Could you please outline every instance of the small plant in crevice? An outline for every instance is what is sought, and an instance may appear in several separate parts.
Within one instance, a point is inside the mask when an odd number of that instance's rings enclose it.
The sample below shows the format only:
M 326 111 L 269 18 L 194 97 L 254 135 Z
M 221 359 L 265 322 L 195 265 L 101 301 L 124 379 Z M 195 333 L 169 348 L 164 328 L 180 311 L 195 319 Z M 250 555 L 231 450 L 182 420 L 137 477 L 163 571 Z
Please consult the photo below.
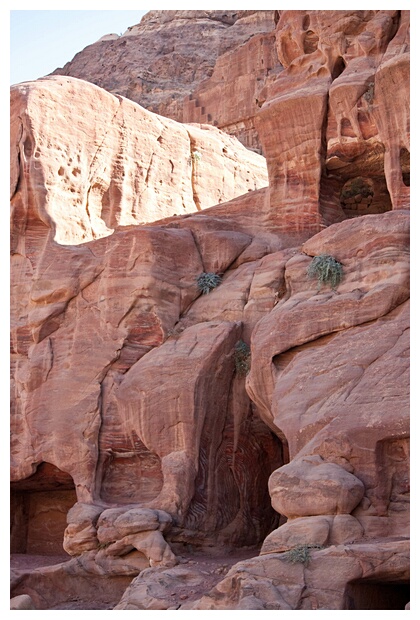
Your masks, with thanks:
M 309 279 L 318 279 L 318 292 L 323 284 L 329 284 L 334 291 L 341 281 L 343 276 L 343 267 L 341 263 L 336 260 L 333 256 L 326 254 L 321 254 L 313 258 L 307 270 L 307 275 Z
M 374 96 L 374 82 L 370 82 L 367 86 L 367 89 L 363 95 L 364 99 L 370 104 L 373 102 Z
M 204 294 L 208 294 L 222 282 L 222 278 L 218 274 L 211 272 L 204 272 L 196 277 L 197 286 L 200 292 Z
M 251 361 L 251 354 L 249 345 L 242 340 L 239 340 L 235 346 L 235 354 L 234 356 L 236 373 L 241 376 L 245 376 L 249 373 L 250 369 Z
M 348 180 L 343 187 L 340 197 L 341 201 L 354 197 L 359 194 L 364 198 L 375 195 L 372 186 L 372 181 L 366 178 L 360 176 L 355 178 Z
M 197 162 L 201 160 L 202 158 L 202 156 L 200 152 L 196 150 L 192 152 L 191 156 L 193 160 Z
M 311 558 L 310 553 L 310 549 L 322 549 L 324 546 L 317 544 L 306 544 L 296 546 L 286 552 L 282 553 L 281 559 L 291 563 L 301 563 L 307 566 Z

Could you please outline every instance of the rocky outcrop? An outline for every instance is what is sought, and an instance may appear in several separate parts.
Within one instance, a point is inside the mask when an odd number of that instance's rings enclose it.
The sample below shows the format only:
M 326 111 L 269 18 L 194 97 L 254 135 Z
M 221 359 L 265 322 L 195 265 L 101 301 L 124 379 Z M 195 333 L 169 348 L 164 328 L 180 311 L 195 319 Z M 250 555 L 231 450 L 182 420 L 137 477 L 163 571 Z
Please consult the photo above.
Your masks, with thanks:
M 234 377 L 234 347 L 241 334 L 241 322 L 221 317 L 217 323 L 203 323 L 189 327 L 178 337 L 168 335 L 199 294 L 194 278 L 204 270 L 200 255 L 191 230 L 171 228 L 130 229 L 80 246 L 60 246 L 52 240 L 52 232 L 41 225 L 38 240 L 39 254 L 32 254 L 33 276 L 29 278 L 21 268 L 30 258 L 15 254 L 16 277 L 14 291 L 27 290 L 26 302 L 18 307 L 23 314 L 14 319 L 13 334 L 17 408 L 13 423 L 13 479 L 18 480 L 30 476 L 41 462 L 51 463 L 72 476 L 79 501 L 103 500 L 126 503 L 142 499 L 148 502 L 165 502 L 180 518 L 193 499 L 197 505 L 189 519 L 199 524 L 204 534 L 206 518 L 217 528 L 226 527 L 241 508 L 241 495 L 251 493 L 235 468 L 245 466 L 249 458 L 258 459 L 260 470 L 266 478 L 278 460 L 270 433 L 254 416 L 244 390 L 244 380 L 236 378 L 231 396 L 229 386 Z M 220 468 L 218 481 L 207 478 L 208 472 L 202 469 L 207 462 L 226 463 Z M 203 477 L 203 493 L 193 498 L 194 489 L 191 485 L 197 475 Z M 151 396 L 155 393 L 158 400 L 143 400 L 142 386 L 145 379 Z M 238 537 L 259 531 L 249 527 L 235 530 Z M 217 503 L 208 493 L 209 486 L 219 488 Z M 223 488 L 229 489 L 230 503 L 223 505 Z M 168 355 L 175 355 L 179 365 L 167 366 Z M 213 430 L 217 414 L 219 434 L 216 439 Z M 211 392 L 215 395 L 208 409 L 205 404 Z M 256 483 L 255 493 L 266 492 Z M 160 422 L 156 415 L 156 406 L 161 412 Z M 240 308 L 247 302 L 243 293 Z M 248 284 L 245 279 L 242 285 L 246 292 Z M 67 265 L 67 276 L 63 271 L 62 265 Z M 214 363 L 221 364 L 216 373 Z
M 307 549 L 304 559 L 295 559 L 295 555 L 279 554 L 269 554 L 236 564 L 209 595 L 196 602 L 183 604 L 180 609 L 213 610 L 241 609 L 246 610 L 306 610 L 403 609 L 409 598 L 409 588 L 406 584 L 409 578 L 409 546 L 407 541 L 379 541 L 374 544 L 364 543 L 334 546 L 323 549 Z
M 257 34 L 241 45 L 224 53 L 218 58 L 211 76 L 196 86 L 184 100 L 182 118 L 182 122 L 198 122 L 211 124 L 236 137 L 248 148 L 258 152 L 262 152 L 261 142 L 256 127 L 256 119 L 263 101 L 261 94 L 268 85 L 276 80 L 283 68 L 278 58 L 275 45 L 274 20 L 271 32 Z
M 408 295 L 408 213 L 397 212 L 346 221 L 328 228 L 302 245 L 302 254 L 296 254 L 285 264 L 286 291 L 284 297 L 267 316 L 261 319 L 253 331 L 251 342 L 252 366 L 247 381 L 247 390 L 263 418 L 288 448 L 291 461 L 271 474 L 269 488 L 273 507 L 289 520 L 265 539 L 260 558 L 233 567 L 227 577 L 206 597 L 186 608 L 203 609 L 346 609 L 374 604 L 369 602 L 387 594 L 379 583 L 392 581 L 405 604 L 410 596 L 406 587 L 408 566 L 407 545 L 409 516 Z M 332 254 L 341 259 L 346 274 L 336 290 L 307 288 L 306 273 L 309 257 L 323 252 Z M 334 572 L 343 581 L 327 591 L 315 582 L 320 576 Z M 398 540 L 398 568 L 392 566 L 388 537 Z M 366 554 L 376 559 L 369 571 L 359 569 Z M 303 565 L 293 575 L 292 589 L 287 561 Z M 378 585 L 369 590 L 372 580 Z M 377 225 L 382 232 L 372 232 Z
M 201 11 L 170 10 L 166 11 L 149 11 L 138 24 L 131 27 L 121 36 L 107 37 L 85 48 L 63 67 L 54 71 L 54 75 L 68 75 L 91 82 L 117 95 L 121 95 L 156 113 L 181 122 L 196 122 L 193 118 L 185 119 L 183 101 L 204 80 L 211 76 L 217 59 L 226 52 L 241 45 L 257 33 L 271 32 L 274 27 L 273 11 Z
M 116 97 L 86 82 L 72 78 L 53 77 L 12 87 L 11 114 L 11 191 L 13 208 L 17 210 L 15 218 L 24 228 L 28 209 L 34 211 L 38 219 L 54 230 L 56 241 L 61 244 L 75 244 L 110 235 L 116 227 L 143 224 L 169 216 L 197 211 L 267 185 L 267 173 L 264 159 L 246 149 L 236 140 L 216 129 L 182 125 L 151 113 L 121 97 Z M 76 97 L 85 103 L 81 106 L 73 105 Z
M 285 12 L 277 15 L 277 49 L 284 68 L 266 88 L 257 122 L 268 159 L 269 186 L 225 201 L 219 169 L 228 177 L 233 158 L 218 130 L 169 122 L 81 80 L 55 77 L 14 88 L 12 144 L 12 462 L 13 550 L 55 554 L 59 542 L 73 558 L 65 563 L 14 574 L 12 595 L 30 595 L 35 607 L 49 609 L 73 596 L 78 588 L 104 606 L 121 599 L 115 609 L 404 609 L 409 601 L 409 306 L 409 248 L 408 173 L 407 100 L 389 101 L 386 84 L 407 74 L 408 13 L 392 11 Z M 140 225 L 137 184 L 125 186 L 125 175 L 149 138 L 143 126 L 149 126 L 156 167 L 149 165 L 144 184 L 151 197 L 142 205 L 164 204 L 163 219 Z M 195 567 L 184 556 L 254 545 L 254 556 L 213 566 L 209 577 L 201 560 Z M 88 132 L 86 102 L 96 98 L 111 108 L 104 126 L 94 111 L 89 145 L 83 142 L 81 128 Z M 174 190 L 191 197 L 196 209 L 174 216 L 168 207 Z M 153 170 L 189 170 L 189 158 L 204 171 L 193 183 L 190 174 L 156 177 Z M 75 175 L 71 152 L 87 149 L 90 168 Z M 60 119 L 60 92 L 73 99 L 63 107 L 72 122 Z M 95 162 L 101 162 L 101 181 L 89 181 Z M 311 279 L 315 262 L 324 266 L 317 282 Z M 209 276 L 210 291 L 200 289 L 201 276 Z M 215 206 L 200 211 L 208 195 Z M 63 127 L 61 138 L 50 126 Z
M 30 596 L 23 594 L 25 595 L 19 595 L 11 599 L 10 604 L 10 610 L 21 610 L 32 609 L 32 610 L 36 609 L 33 604 L 33 602 Z
M 258 238 L 259 208 L 242 231 L 220 211 L 215 217 L 175 219 L 153 227 L 124 226 L 128 209 L 133 223 L 137 196 L 135 177 L 125 186 L 133 160 L 139 175 L 145 172 L 129 154 L 137 143 L 137 154 L 143 157 L 149 140 L 160 153 L 155 169 L 145 174 L 145 192 L 163 205 L 178 197 L 170 179 L 182 189 L 192 179 L 174 175 L 161 184 L 158 173 L 176 160 L 176 151 L 166 155 L 159 145 L 186 142 L 203 155 L 198 164 L 203 170 L 194 187 L 196 196 L 218 202 L 229 183 L 229 167 L 235 152 L 222 153 L 224 181 L 218 173 L 217 157 L 208 155 L 221 144 L 234 144 L 217 130 L 183 127 L 172 121 L 161 120 L 133 103 L 119 99 L 81 80 L 55 77 L 14 88 L 12 145 L 13 271 L 13 320 L 12 335 L 15 400 L 13 421 L 12 472 L 17 511 L 24 519 L 26 496 L 41 489 L 44 471 L 54 471 L 57 489 L 66 489 L 66 511 L 69 499 L 106 506 L 141 502 L 141 507 L 169 511 L 176 526 L 175 537 L 207 543 L 216 539 L 253 545 L 269 531 L 276 518 L 266 501 L 268 476 L 282 461 L 280 444 L 254 413 L 244 389 L 244 378 L 236 375 L 234 353 L 245 326 L 248 334 L 265 307 L 246 308 L 254 271 L 261 271 L 259 287 L 267 288 L 265 306 L 273 304 L 273 273 L 265 280 L 261 257 L 280 244 L 274 235 Z M 230 288 L 229 270 L 243 254 L 246 262 L 235 286 L 237 292 L 222 313 L 220 305 L 209 322 L 205 303 L 194 306 L 201 294 L 196 281 L 201 272 L 225 273 L 221 298 Z M 83 531 L 70 522 L 66 536 L 65 549 L 77 553 L 92 551 Z M 99 120 L 96 107 L 90 123 L 83 109 L 96 98 L 111 118 Z M 46 140 L 44 134 L 58 114 L 61 100 L 69 113 Z M 178 152 L 179 167 L 188 169 L 191 146 Z M 145 148 L 140 150 L 141 124 L 135 130 L 133 116 L 143 117 Z M 80 141 L 88 126 L 97 143 Z M 114 134 L 123 128 L 128 152 Z M 77 169 L 68 166 L 70 153 L 81 161 Z M 237 165 L 252 178 L 246 160 Z M 245 471 L 257 469 L 259 473 L 251 481 Z M 240 188 L 233 163 L 232 185 Z M 115 164 L 119 162 L 122 179 L 115 176 Z M 84 160 L 95 161 L 85 173 Z M 19 550 L 28 546 L 16 536 Z M 144 209 L 154 203 L 144 198 Z M 74 106 L 75 94 L 83 106 Z M 259 164 L 260 156 L 250 154 Z
M 409 106 L 409 13 L 404 11 L 282 11 L 276 29 L 277 52 L 284 69 L 272 84 L 268 84 L 260 98 L 265 101 L 255 121 L 269 170 L 271 211 L 282 212 L 284 227 L 318 231 L 325 226 L 349 217 L 386 211 L 392 208 L 408 208 L 409 165 L 408 126 Z

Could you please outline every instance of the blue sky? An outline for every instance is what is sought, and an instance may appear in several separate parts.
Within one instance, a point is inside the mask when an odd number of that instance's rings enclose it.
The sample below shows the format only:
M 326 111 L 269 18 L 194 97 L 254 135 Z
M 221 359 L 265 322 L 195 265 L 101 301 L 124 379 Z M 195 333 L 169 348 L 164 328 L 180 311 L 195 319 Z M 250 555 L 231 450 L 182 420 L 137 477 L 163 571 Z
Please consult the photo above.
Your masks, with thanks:
M 23 81 L 34 80 L 50 73 L 72 59 L 74 55 L 106 34 L 113 33 L 121 34 L 130 26 L 138 23 L 147 10 L 100 10 L 11 10 L 10 15 L 10 83 L 15 84 Z

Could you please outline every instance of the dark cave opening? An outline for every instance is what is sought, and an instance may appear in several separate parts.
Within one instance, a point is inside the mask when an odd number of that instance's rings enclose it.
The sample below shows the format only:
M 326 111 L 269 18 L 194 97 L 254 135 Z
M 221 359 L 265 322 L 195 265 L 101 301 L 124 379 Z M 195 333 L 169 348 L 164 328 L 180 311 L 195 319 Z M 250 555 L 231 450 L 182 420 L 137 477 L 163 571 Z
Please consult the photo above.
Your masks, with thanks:
M 63 538 L 65 529 L 67 525 L 66 519 L 68 511 L 77 501 L 75 487 L 72 477 L 50 463 L 43 462 L 38 467 L 35 473 L 26 479 L 11 483 L 10 510 L 11 553 L 23 553 L 39 555 L 60 555 L 65 553 L 63 549 Z
M 346 66 L 344 61 L 342 57 L 338 57 L 335 62 L 332 72 L 332 79 L 333 81 L 339 77 L 342 73 L 344 70 Z
M 392 210 L 393 206 L 384 175 L 374 174 L 368 174 L 349 176 L 339 175 L 328 171 L 321 176 L 319 200 L 321 216 L 325 225 L 329 226 L 334 223 L 347 219 L 368 215 L 385 213 Z M 409 184 L 409 172 L 407 179 Z
M 410 186 L 410 152 L 405 148 L 401 148 L 400 153 L 400 162 L 402 178 L 404 185 L 408 187 Z
M 360 580 L 352 582 L 348 584 L 345 592 L 345 610 L 404 610 L 406 605 L 410 600 L 410 586 L 409 582 L 393 582 Z

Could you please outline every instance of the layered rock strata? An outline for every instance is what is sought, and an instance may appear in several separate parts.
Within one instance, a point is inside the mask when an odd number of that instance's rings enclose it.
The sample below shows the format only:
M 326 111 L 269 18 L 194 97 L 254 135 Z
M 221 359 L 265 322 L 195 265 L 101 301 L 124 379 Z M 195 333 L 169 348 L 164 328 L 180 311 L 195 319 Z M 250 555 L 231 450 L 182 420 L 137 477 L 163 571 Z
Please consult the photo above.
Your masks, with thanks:
M 63 67 L 55 70 L 53 74 L 73 76 L 93 83 L 115 94 L 121 95 L 134 101 L 154 112 L 181 122 L 193 121 L 184 117 L 183 100 L 204 80 L 211 76 L 217 59 L 226 52 L 241 45 L 257 33 L 271 32 L 274 28 L 273 11 L 202 11 L 169 10 L 165 11 L 149 11 L 138 24 L 131 27 L 121 35 L 107 36 L 85 48 Z
M 260 96 L 264 102 L 256 119 L 256 125 L 267 161 L 270 181 L 270 206 L 273 211 L 282 212 L 285 223 L 293 219 L 297 229 L 310 229 L 315 233 L 325 226 L 349 217 L 386 211 L 392 208 L 408 208 L 409 177 L 409 12 L 403 11 L 282 11 L 276 29 L 276 43 L 278 55 L 284 69 L 273 83 L 269 83 Z
M 182 121 L 207 123 L 218 127 L 229 134 L 236 136 L 246 147 L 258 152 L 262 152 L 261 142 L 256 127 L 256 118 L 264 101 L 260 95 L 268 85 L 276 80 L 283 68 L 278 58 L 275 43 L 274 21 L 270 33 L 254 34 L 251 39 L 234 49 L 226 52 L 218 58 L 211 77 L 203 81 L 184 99 Z
M 56 241 L 61 244 L 75 244 L 110 235 L 116 227 L 142 224 L 173 215 L 194 212 L 268 185 L 266 166 L 263 158 L 245 149 L 237 140 L 211 127 L 185 126 L 151 113 L 124 98 L 114 96 L 86 82 L 72 78 L 52 77 L 13 87 L 11 105 L 11 193 L 16 223 L 19 219 L 24 229 L 27 206 L 48 226 L 54 229 Z M 84 101 L 83 105 L 74 105 L 76 100 Z
M 272 506 L 288 520 L 265 539 L 259 557 L 233 567 L 227 577 L 207 596 L 182 608 L 189 609 L 336 609 L 369 608 L 370 604 L 384 605 L 379 599 L 386 596 L 388 582 L 394 585 L 396 606 L 409 601 L 408 581 L 409 491 L 409 408 L 408 213 L 401 210 L 386 214 L 354 219 L 330 227 L 303 244 L 302 251 L 289 259 L 285 267 L 286 293 L 273 310 L 258 322 L 251 337 L 252 366 L 247 381 L 247 390 L 262 417 L 288 448 L 291 461 L 271 474 L 269 485 Z M 310 256 L 328 252 L 340 258 L 345 266 L 343 282 L 334 290 L 311 288 L 305 278 Z M 326 589 L 317 580 L 329 575 L 330 584 L 333 573 L 338 580 L 333 587 Z
M 62 489 L 60 476 L 66 476 L 66 489 L 82 503 L 141 505 L 171 512 L 181 538 L 206 540 L 217 538 L 254 545 L 272 526 L 276 519 L 266 502 L 268 475 L 282 462 L 281 445 L 255 415 L 244 390 L 244 378 L 235 375 L 234 350 L 246 324 L 255 324 L 263 308 L 244 311 L 254 272 L 273 241 L 262 241 L 249 256 L 255 259 L 238 280 L 229 312 L 214 311 L 211 322 L 194 304 L 200 295 L 196 279 L 204 271 L 224 273 L 253 245 L 253 232 L 235 230 L 232 221 L 214 218 L 208 229 L 208 219 L 187 218 L 179 223 L 152 227 L 124 226 L 126 212 L 135 213 L 136 185 L 122 161 L 134 162 L 140 176 L 144 171 L 131 155 L 134 142 L 140 154 L 141 123 L 134 125 L 134 117 L 143 118 L 145 144 L 152 139 L 158 152 L 165 141 L 179 149 L 178 165 L 187 167 L 191 146 L 182 151 L 182 134 L 189 145 L 188 131 L 173 121 L 161 120 L 133 103 L 116 98 L 86 82 L 68 78 L 52 78 L 13 88 L 14 130 L 12 134 L 13 277 L 12 300 L 14 307 L 12 337 L 16 411 L 13 418 L 12 468 L 18 515 L 25 513 L 26 492 L 34 493 L 42 482 L 41 469 L 54 467 L 57 489 Z M 155 163 L 155 175 L 146 174 L 145 190 L 158 201 L 171 201 L 176 189 L 167 178 L 165 187 L 159 180 L 177 153 L 164 157 L 162 150 Z M 234 142 L 213 130 L 190 127 L 196 150 L 204 135 L 207 154 L 220 145 Z M 121 112 L 123 123 L 100 124 L 98 108 L 85 115 L 86 102 L 101 101 L 111 117 Z M 84 165 L 61 173 L 68 157 L 93 160 L 101 171 L 101 185 L 92 163 L 86 176 Z M 194 190 L 201 196 L 216 189 L 219 178 L 204 174 Z M 69 111 L 75 95 L 85 103 L 62 118 L 59 102 L 66 100 Z M 58 125 L 46 143 L 40 126 L 50 127 L 54 118 Z M 261 283 L 270 299 L 274 284 L 270 273 Z M 118 160 L 124 175 L 116 192 L 115 164 Z M 258 462 L 258 475 L 251 483 L 245 472 Z M 81 142 L 81 133 L 91 127 L 93 142 Z M 224 184 L 228 185 L 230 153 L 220 155 L 226 159 Z M 65 548 L 75 550 L 77 545 L 68 533 Z M 217 174 L 217 156 L 211 157 L 209 170 Z M 66 128 L 67 144 L 63 143 L 59 120 Z M 120 143 L 122 125 L 128 151 Z M 245 160 L 238 167 L 251 176 Z M 175 184 L 188 181 L 173 174 Z M 250 513 L 247 497 L 255 497 Z M 205 172 L 206 149 L 200 162 Z M 241 182 L 232 175 L 237 192 Z M 106 204 L 112 220 L 103 215 Z M 260 157 L 251 153 L 249 157 L 260 163 Z M 31 486 L 18 482 L 32 478 Z M 82 198 L 89 194 L 88 209 Z M 229 290 L 229 281 L 219 288 Z M 45 155 L 48 144 L 53 155 Z
M 129 221 L 118 214 L 139 195 L 133 185 L 125 202 L 120 199 L 123 183 L 106 170 L 123 170 L 140 151 L 130 147 L 148 140 L 128 120 L 140 116 L 154 136 L 158 125 L 178 157 L 158 151 L 156 173 L 176 164 L 182 171 L 195 151 L 207 154 L 215 151 L 216 130 L 180 127 L 82 81 L 58 77 L 19 86 L 14 93 L 12 144 L 12 382 L 14 406 L 12 421 L 13 545 L 20 552 L 54 553 L 60 540 L 74 558 L 66 563 L 14 576 L 13 595 L 29 595 L 37 608 L 54 608 L 55 584 L 62 582 L 63 597 L 72 596 L 77 585 L 97 590 L 98 601 L 121 595 L 131 578 L 141 572 L 122 598 L 117 609 L 368 609 L 404 609 L 409 599 L 409 466 L 408 367 L 409 323 L 408 98 L 389 98 L 389 83 L 396 80 L 404 93 L 408 64 L 408 12 L 393 11 L 289 12 L 278 15 L 277 38 L 279 56 L 286 67 L 266 90 L 259 118 L 260 135 L 268 157 L 269 185 L 203 211 L 172 216 L 138 227 L 140 212 Z M 175 566 L 185 549 L 260 545 L 261 552 L 207 581 L 202 570 Z M 83 200 L 70 198 L 79 186 L 69 182 L 62 162 L 88 148 L 90 166 L 101 158 L 102 182 L 82 181 L 99 203 L 93 217 Z M 123 133 L 129 137 L 127 151 L 120 147 L 119 122 L 105 129 L 84 102 L 96 99 L 124 111 Z M 321 255 L 341 266 L 335 283 L 309 280 L 308 269 Z M 180 179 L 148 174 L 145 183 L 160 204 L 188 175 Z M 72 125 L 60 120 L 59 91 L 73 98 Z M 208 168 L 194 194 L 219 198 Z M 203 295 L 196 277 L 203 273 L 220 276 L 213 291 Z M 67 129 L 60 142 L 56 133 L 48 142 L 39 120 Z M 94 126 L 94 145 L 78 146 L 88 125 Z M 191 144 L 205 136 L 201 150 L 181 147 L 186 133 Z M 42 517 L 48 521 L 48 536 L 41 545 Z M 220 170 L 230 162 L 222 147 Z M 192 597 L 183 589 L 186 583 L 198 589 Z

